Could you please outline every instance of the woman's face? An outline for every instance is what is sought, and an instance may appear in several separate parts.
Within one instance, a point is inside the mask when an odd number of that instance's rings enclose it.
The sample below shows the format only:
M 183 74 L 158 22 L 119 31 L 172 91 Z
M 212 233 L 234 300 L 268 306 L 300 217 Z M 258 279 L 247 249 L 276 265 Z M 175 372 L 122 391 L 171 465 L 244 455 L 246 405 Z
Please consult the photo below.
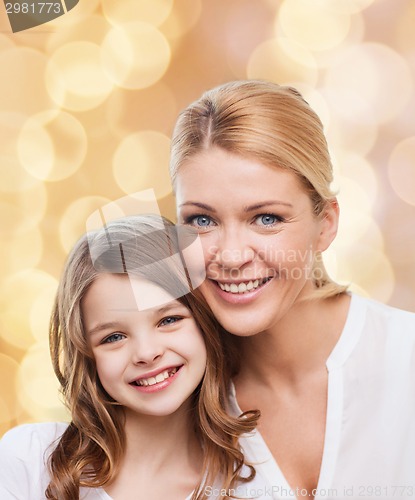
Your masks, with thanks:
M 207 278 L 200 288 L 219 322 L 232 334 L 248 336 L 268 330 L 278 323 L 313 287 L 311 271 L 316 251 L 325 251 L 336 234 L 338 214 L 337 203 L 329 204 L 320 216 L 313 215 L 311 200 L 296 175 L 287 170 L 265 165 L 257 161 L 232 154 L 218 148 L 210 148 L 190 158 L 181 166 L 176 179 L 176 195 L 179 223 L 191 226 L 197 230 L 203 245 Z

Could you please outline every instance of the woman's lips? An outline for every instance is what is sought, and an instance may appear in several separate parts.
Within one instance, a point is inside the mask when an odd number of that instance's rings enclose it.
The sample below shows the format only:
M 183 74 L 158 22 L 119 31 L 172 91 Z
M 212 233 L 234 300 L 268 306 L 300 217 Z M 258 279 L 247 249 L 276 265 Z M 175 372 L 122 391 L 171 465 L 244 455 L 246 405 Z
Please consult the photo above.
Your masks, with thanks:
M 255 299 L 268 285 L 274 277 L 267 277 L 241 282 L 231 282 L 219 281 L 211 279 L 209 281 L 213 286 L 215 291 L 220 298 L 229 303 L 234 304 L 243 304 L 248 303 Z

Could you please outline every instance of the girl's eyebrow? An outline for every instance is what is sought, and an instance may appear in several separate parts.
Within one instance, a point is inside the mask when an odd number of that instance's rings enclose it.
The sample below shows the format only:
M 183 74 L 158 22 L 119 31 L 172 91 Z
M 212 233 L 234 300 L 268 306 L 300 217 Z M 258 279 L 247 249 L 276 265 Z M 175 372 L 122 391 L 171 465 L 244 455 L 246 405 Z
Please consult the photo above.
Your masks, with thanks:
M 119 328 L 119 324 L 114 322 L 108 322 L 104 323 L 100 323 L 93 328 L 87 332 L 87 335 L 92 336 L 97 333 L 101 332 L 103 330 L 111 329 L 115 329 Z
M 174 300 L 157 309 L 154 309 L 154 313 L 159 314 L 165 314 L 171 310 L 175 308 L 182 308 L 187 309 L 187 307 L 179 301 L 178 300 Z
M 162 315 L 167 313 L 173 309 L 179 308 L 183 308 L 187 310 L 187 307 L 178 300 L 173 300 L 162 306 L 158 308 L 153 308 L 153 313 Z M 93 328 L 87 332 L 87 335 L 92 336 L 104 330 L 112 329 L 116 330 L 120 328 L 120 324 L 116 322 L 105 322 L 98 324 Z

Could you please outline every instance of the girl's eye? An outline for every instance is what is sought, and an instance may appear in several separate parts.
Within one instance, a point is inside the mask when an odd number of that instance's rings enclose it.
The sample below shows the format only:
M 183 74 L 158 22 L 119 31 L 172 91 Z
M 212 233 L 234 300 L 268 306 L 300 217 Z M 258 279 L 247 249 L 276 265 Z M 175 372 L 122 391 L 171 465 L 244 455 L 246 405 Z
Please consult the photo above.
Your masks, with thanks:
M 167 317 L 160 321 L 159 326 L 168 326 L 178 322 L 179 321 L 184 318 L 177 316 L 169 316 L 171 317 Z
M 255 218 L 255 222 L 257 225 L 268 226 L 272 226 L 280 222 L 282 222 L 282 218 L 272 214 L 261 214 Z
M 117 342 L 123 339 L 124 337 L 124 335 L 120 333 L 114 333 L 107 337 L 102 341 L 103 344 L 108 343 L 112 343 Z
M 210 226 L 214 224 L 212 220 L 209 216 L 205 215 L 198 215 L 196 216 L 192 216 L 186 219 L 186 224 L 189 224 L 197 228 L 205 228 Z

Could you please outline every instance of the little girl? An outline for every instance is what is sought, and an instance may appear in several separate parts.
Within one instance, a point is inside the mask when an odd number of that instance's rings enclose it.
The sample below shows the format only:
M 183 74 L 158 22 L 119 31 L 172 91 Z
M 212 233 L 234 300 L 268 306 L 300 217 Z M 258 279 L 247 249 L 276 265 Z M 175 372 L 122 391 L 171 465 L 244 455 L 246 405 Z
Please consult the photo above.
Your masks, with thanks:
M 78 499 L 125 500 L 198 499 L 219 497 L 268 498 L 264 484 L 251 465 L 247 465 L 238 445 L 238 437 L 253 430 L 259 416 L 258 412 L 246 412 L 238 418 L 227 415 L 224 408 L 231 360 L 220 329 L 197 290 L 190 291 L 188 278 L 177 264 L 180 254 L 174 226 L 157 216 L 133 216 L 114 221 L 102 229 L 82 237 L 70 254 L 59 287 L 50 323 L 50 344 L 53 366 L 72 417 L 71 424 L 57 423 L 27 424 L 8 431 L 0 443 L 0 498 L 24 500 L 74 500 Z

